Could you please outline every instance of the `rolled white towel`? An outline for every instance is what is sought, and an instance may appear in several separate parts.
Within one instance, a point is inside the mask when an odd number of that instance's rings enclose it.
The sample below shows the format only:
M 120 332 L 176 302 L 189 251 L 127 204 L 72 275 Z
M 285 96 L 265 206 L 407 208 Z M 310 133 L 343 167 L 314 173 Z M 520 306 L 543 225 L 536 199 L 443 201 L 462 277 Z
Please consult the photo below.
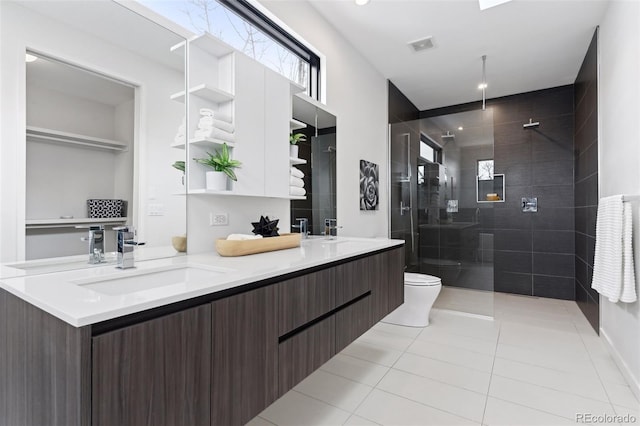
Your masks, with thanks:
M 298 178 L 304 178 L 304 173 L 296 167 L 292 166 L 291 168 L 290 175 Z
M 304 182 L 301 178 L 293 177 L 295 176 L 290 176 L 290 186 L 294 187 L 298 187 L 303 188 L 304 186 Z
M 306 194 L 306 190 L 303 188 L 294 186 L 290 186 L 290 195 L 299 196 L 305 196 Z
M 196 139 L 209 138 L 213 138 L 218 139 L 229 142 L 234 142 L 235 138 L 234 134 L 218 129 L 212 128 L 210 129 L 199 129 L 194 132 L 194 136 Z
M 227 238 L 227 240 L 240 240 L 238 241 L 249 240 L 259 239 L 263 238 L 262 235 L 239 234 L 230 234 Z
M 227 123 L 223 121 L 214 119 L 209 117 L 204 117 L 200 119 L 198 124 L 198 128 L 204 130 L 213 129 L 217 129 L 229 133 L 234 133 L 235 129 L 233 124 Z
M 207 117 L 212 117 L 222 121 L 224 121 L 228 123 L 232 123 L 233 120 L 232 120 L 231 116 L 218 112 L 208 108 L 201 108 L 200 111 L 200 115 Z

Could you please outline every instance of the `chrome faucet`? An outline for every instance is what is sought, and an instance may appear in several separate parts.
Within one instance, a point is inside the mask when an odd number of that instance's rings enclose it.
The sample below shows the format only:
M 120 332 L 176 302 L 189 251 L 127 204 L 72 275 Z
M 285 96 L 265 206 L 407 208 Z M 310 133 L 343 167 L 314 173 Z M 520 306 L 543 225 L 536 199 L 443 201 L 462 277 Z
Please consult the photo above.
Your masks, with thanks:
M 302 239 L 306 239 L 308 235 L 308 219 L 306 218 L 296 218 L 295 220 L 300 222 L 296 225 L 292 225 L 292 228 L 295 228 L 300 230 L 301 237 Z
M 329 219 L 325 218 L 325 220 L 324 235 L 325 235 L 327 239 L 331 239 L 332 240 L 337 238 L 337 231 L 339 227 L 337 225 L 337 219 Z
M 135 268 L 133 248 L 138 245 L 144 245 L 144 242 L 138 242 L 134 240 L 136 234 L 132 226 L 122 226 L 120 227 L 114 227 L 113 230 L 117 232 L 117 262 L 116 267 L 122 269 Z
M 87 237 L 82 237 L 81 240 L 89 242 L 89 264 L 98 264 L 104 262 L 104 229 L 103 225 L 89 225 L 88 228 L 89 233 Z M 77 228 L 86 228 L 88 227 L 77 226 Z

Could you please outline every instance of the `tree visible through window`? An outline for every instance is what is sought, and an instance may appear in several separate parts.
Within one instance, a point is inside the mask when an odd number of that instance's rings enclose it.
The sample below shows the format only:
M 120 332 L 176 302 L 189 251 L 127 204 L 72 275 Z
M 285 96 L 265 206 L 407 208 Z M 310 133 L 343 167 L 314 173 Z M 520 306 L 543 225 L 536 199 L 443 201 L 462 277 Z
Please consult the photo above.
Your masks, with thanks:
M 486 160 L 478 160 L 478 164 L 477 171 L 478 180 L 493 180 L 494 176 L 494 159 L 488 159 Z
M 313 95 L 317 91 L 310 88 L 311 61 L 301 57 L 266 33 L 253 23 L 238 15 L 222 2 L 215 0 L 137 0 L 142 4 L 173 21 L 197 35 L 207 32 L 219 38 L 235 48 L 295 82 L 306 88 L 309 95 Z M 237 0 L 233 3 L 233 8 L 248 7 L 245 3 Z M 261 22 L 265 26 L 275 26 L 270 22 Z M 284 31 L 278 28 L 277 32 L 284 35 Z

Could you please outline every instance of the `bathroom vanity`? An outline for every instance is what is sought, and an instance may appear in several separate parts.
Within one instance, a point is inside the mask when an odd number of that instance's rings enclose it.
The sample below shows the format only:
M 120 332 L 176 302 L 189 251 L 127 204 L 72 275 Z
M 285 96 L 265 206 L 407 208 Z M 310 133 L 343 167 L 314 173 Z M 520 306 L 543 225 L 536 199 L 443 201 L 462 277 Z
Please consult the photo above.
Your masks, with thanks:
M 314 238 L 303 241 L 297 248 L 237 258 L 223 258 L 211 253 L 139 262 L 135 270 L 117 271 L 112 265 L 72 271 L 33 275 L 33 270 L 15 270 L 16 277 L 0 280 L 0 425 L 138 425 L 142 424 L 219 425 L 244 424 L 281 396 L 403 302 L 404 245 L 400 240 L 344 238 L 329 240 Z

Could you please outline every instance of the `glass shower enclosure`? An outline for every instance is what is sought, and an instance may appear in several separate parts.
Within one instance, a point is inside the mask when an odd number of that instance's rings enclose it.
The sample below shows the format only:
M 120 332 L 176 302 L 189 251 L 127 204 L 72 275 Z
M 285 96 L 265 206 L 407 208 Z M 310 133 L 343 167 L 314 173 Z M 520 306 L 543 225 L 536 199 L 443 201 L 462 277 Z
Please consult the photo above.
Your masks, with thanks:
M 493 208 L 495 203 L 504 202 L 504 176 L 493 174 L 493 115 L 491 109 L 471 111 L 390 124 L 390 202 L 391 238 L 405 239 L 405 263 L 407 272 L 425 273 L 442 279 L 443 288 L 433 307 L 493 317 Z

